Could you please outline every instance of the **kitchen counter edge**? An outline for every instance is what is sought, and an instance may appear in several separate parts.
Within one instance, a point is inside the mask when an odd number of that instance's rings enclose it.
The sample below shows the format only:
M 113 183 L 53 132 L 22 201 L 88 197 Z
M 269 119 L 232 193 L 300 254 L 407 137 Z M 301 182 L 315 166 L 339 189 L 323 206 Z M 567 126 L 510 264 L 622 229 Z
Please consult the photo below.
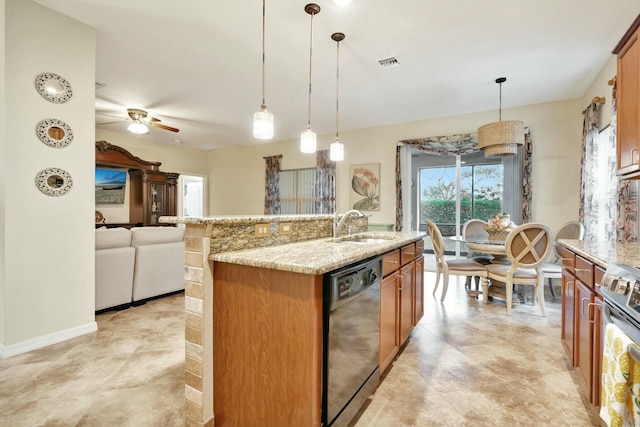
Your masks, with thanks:
M 640 243 L 636 242 L 618 242 L 596 241 L 560 239 L 558 243 L 575 253 L 583 257 L 605 269 L 608 263 L 625 264 L 636 268 L 640 268 Z
M 366 232 L 357 234 L 358 236 L 385 239 L 384 243 L 368 244 L 346 242 L 344 236 L 338 239 L 329 237 L 309 241 L 230 252 L 212 254 L 208 259 L 215 261 L 292 272 L 315 275 L 322 274 L 389 252 L 422 239 L 427 235 L 423 232 Z

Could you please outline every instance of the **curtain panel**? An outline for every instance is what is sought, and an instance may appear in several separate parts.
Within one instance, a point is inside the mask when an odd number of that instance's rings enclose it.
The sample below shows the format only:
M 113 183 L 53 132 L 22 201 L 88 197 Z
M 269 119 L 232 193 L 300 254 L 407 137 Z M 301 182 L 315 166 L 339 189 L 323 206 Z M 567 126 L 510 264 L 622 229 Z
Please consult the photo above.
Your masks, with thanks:
M 585 240 L 587 237 L 591 219 L 588 212 L 593 209 L 593 202 L 589 196 L 587 188 L 590 183 L 596 178 L 588 163 L 590 158 L 593 154 L 593 141 L 598 132 L 597 124 L 599 120 L 600 105 L 592 102 L 583 112 L 582 152 L 581 159 L 581 173 L 580 188 L 579 211 L 579 221 L 585 226 Z
M 395 231 L 402 231 L 403 227 L 402 225 L 403 219 L 403 208 L 402 187 L 401 162 L 401 146 L 397 145 L 396 148 L 396 165 L 395 169 L 396 181 L 396 212 Z
M 525 142 L 522 151 L 523 158 L 522 162 L 522 223 L 528 223 L 532 221 L 532 196 L 533 192 L 532 183 L 532 163 L 533 158 L 532 149 L 532 137 L 529 129 L 525 127 Z
M 330 160 L 330 150 L 321 150 L 317 151 L 316 180 L 316 186 L 315 190 L 316 198 L 316 208 L 315 210 L 317 214 L 331 214 L 335 212 L 336 196 L 336 187 L 335 183 L 336 175 L 336 163 Z
M 281 213 L 280 190 L 279 192 L 280 175 L 282 155 L 275 155 L 277 156 L 264 157 L 266 162 L 265 179 L 265 191 L 264 214 L 267 215 L 276 215 Z

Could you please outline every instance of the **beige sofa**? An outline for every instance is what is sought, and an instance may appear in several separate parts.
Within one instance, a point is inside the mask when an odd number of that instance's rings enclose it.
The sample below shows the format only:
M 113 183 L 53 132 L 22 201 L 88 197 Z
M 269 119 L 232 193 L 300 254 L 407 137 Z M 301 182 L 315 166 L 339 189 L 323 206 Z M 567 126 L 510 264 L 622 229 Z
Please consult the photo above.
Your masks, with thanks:
M 185 263 L 184 258 L 184 229 L 172 227 L 136 227 L 131 229 L 132 241 L 131 245 L 135 248 L 135 264 L 132 293 L 132 301 L 134 305 L 140 301 L 156 296 L 185 289 L 184 274 Z
M 131 231 L 125 228 L 99 228 L 95 232 L 95 310 L 99 311 L 108 308 L 127 308 L 131 302 L 135 256 L 135 250 L 131 245 Z
M 95 310 L 99 311 L 112 308 L 117 309 L 128 308 L 131 304 L 138 305 L 144 303 L 147 299 L 178 291 L 184 290 L 184 229 L 172 227 L 135 227 L 130 230 L 125 228 L 101 228 L 96 230 L 95 303 Z

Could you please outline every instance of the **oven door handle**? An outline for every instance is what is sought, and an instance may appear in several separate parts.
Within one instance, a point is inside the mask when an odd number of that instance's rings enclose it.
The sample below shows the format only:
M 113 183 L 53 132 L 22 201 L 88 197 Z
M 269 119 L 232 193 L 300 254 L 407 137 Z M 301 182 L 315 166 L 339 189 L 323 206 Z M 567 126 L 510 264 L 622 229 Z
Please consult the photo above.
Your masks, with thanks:
M 640 363 L 640 348 L 639 348 L 635 346 L 629 346 L 629 350 L 628 351 L 633 360 L 637 363 Z

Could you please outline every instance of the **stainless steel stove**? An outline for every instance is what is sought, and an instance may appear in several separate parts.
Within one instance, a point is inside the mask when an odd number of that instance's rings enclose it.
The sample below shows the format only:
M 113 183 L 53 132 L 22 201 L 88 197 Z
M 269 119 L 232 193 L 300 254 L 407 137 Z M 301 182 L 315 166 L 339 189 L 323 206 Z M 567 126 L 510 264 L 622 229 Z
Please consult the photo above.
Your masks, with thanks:
M 640 269 L 635 268 L 627 265 L 610 263 L 607 267 L 607 269 L 603 277 L 600 290 L 605 304 L 603 310 L 604 319 L 603 327 L 612 322 L 618 326 L 636 343 L 640 343 Z

